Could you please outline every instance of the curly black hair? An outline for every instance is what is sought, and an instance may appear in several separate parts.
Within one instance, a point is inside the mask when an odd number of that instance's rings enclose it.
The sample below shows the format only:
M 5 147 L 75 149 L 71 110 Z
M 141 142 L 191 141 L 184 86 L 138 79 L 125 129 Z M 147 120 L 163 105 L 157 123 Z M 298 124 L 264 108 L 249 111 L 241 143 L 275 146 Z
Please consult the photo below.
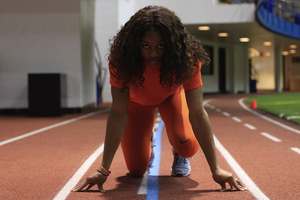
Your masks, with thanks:
M 143 59 L 139 49 L 141 39 L 144 35 L 146 31 L 153 29 L 160 31 L 165 41 L 165 52 L 161 62 L 160 77 L 160 83 L 164 87 L 171 89 L 174 84 L 180 85 L 191 79 L 194 74 L 193 72 L 198 68 L 198 62 L 205 64 L 210 62 L 210 59 L 200 43 L 200 41 L 190 34 L 183 25 L 179 17 L 176 16 L 175 13 L 164 7 L 160 6 L 148 6 L 136 12 L 111 41 L 110 55 L 108 56 L 110 66 L 116 73 L 116 79 L 123 84 L 123 88 L 127 88 L 129 83 L 133 83 L 137 85 L 143 85 L 144 79 L 143 74 L 145 70 L 144 60 Z

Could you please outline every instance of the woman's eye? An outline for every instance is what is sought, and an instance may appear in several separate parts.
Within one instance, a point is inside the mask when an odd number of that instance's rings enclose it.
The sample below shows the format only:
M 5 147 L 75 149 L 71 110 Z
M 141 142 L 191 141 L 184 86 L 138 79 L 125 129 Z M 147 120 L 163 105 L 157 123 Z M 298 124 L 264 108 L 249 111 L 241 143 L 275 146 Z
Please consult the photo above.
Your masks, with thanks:
M 164 48 L 164 44 L 162 44 L 157 47 L 161 49 L 162 48 Z
M 145 48 L 149 48 L 149 45 L 143 44 L 142 46 Z

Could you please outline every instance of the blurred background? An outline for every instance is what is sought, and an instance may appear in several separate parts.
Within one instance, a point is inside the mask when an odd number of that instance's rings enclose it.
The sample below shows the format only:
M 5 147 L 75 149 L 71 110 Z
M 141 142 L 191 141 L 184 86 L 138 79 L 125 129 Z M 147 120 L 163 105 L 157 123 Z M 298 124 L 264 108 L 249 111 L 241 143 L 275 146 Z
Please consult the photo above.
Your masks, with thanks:
M 237 1 L 223 0 L 95 0 L 1 0 L 0 5 L 0 113 L 28 113 L 33 116 L 54 111 L 51 115 L 58 116 L 64 113 L 79 113 L 104 103 L 111 102 L 107 56 L 109 49 L 109 41 L 134 13 L 147 5 L 159 5 L 167 7 L 179 16 L 189 32 L 199 39 L 210 56 L 212 61 L 209 66 L 203 66 L 202 71 L 204 94 L 225 93 L 245 93 L 270 92 L 280 93 L 284 91 L 300 91 L 300 2 L 295 0 L 262 0 L 258 1 L 244 0 Z

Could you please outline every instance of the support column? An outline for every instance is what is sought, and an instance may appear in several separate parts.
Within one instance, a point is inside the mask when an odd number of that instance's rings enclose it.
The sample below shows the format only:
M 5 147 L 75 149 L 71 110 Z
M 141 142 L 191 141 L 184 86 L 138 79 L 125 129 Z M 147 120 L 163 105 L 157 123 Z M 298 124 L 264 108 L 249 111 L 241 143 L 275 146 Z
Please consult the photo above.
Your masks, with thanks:
M 282 61 L 282 48 L 279 46 L 275 46 L 274 67 L 275 65 L 275 92 L 281 93 L 282 92 L 281 81 Z
M 245 92 L 246 94 L 250 93 L 250 81 L 249 66 L 249 47 L 247 44 L 244 48 L 244 65 L 245 75 L 244 73 L 245 81 Z
M 238 93 L 239 87 L 238 87 L 240 83 L 239 82 L 239 78 L 240 74 L 239 72 L 240 62 L 240 58 L 239 56 L 241 51 L 240 46 L 236 46 L 238 45 L 234 46 L 233 57 L 234 61 L 233 66 L 233 93 L 236 94 Z
M 249 71 L 248 52 L 248 45 L 236 45 L 234 46 L 233 57 L 234 62 L 233 65 L 233 93 L 236 94 L 239 92 L 249 93 Z

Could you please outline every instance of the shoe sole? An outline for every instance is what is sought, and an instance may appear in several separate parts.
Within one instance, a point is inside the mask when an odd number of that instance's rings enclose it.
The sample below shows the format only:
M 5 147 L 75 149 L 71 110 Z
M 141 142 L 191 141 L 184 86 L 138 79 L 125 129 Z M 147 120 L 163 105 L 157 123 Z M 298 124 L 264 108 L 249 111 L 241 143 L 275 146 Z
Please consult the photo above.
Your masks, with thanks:
M 178 174 L 172 174 L 173 177 L 186 177 L 190 175 L 191 174 L 184 174 L 186 175 Z
M 171 175 L 174 177 L 186 177 L 190 175 L 190 171 L 191 171 L 190 169 L 189 172 L 186 174 L 174 174 L 172 170 L 170 171 L 172 171 Z

